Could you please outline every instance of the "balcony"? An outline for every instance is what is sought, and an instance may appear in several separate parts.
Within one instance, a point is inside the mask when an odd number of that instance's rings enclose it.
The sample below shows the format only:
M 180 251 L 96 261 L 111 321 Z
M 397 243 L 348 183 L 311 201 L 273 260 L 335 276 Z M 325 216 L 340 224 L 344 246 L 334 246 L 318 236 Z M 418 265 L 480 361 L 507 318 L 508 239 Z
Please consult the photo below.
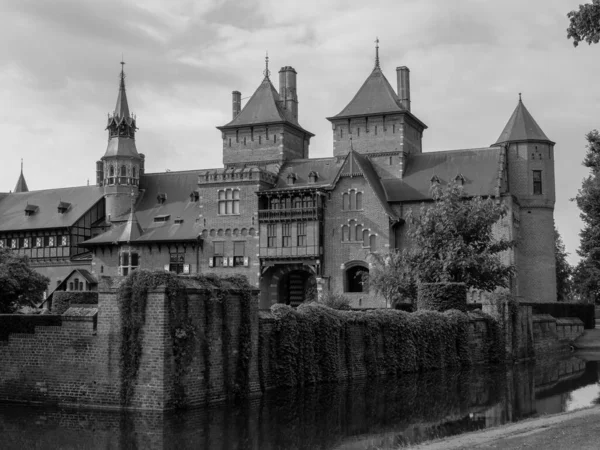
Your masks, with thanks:
M 272 222 L 295 221 L 313 221 L 317 220 L 319 221 L 323 219 L 322 209 L 318 207 L 311 207 L 307 208 L 274 209 L 263 209 L 259 210 L 259 222 Z
M 285 259 L 302 257 L 300 258 L 311 258 L 320 256 L 320 247 L 317 245 L 309 245 L 301 247 L 294 246 L 290 247 L 260 247 L 259 252 L 260 258 L 267 259 Z

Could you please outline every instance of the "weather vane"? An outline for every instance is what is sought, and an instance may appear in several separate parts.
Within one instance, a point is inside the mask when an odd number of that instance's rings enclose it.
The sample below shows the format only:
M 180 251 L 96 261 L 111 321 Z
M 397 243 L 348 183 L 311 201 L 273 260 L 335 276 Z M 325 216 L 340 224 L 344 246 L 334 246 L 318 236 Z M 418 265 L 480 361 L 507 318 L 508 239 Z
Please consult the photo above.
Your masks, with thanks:
M 266 78 L 270 78 L 269 63 L 268 51 L 266 52 L 265 63 L 265 69 L 263 73 L 264 74 Z

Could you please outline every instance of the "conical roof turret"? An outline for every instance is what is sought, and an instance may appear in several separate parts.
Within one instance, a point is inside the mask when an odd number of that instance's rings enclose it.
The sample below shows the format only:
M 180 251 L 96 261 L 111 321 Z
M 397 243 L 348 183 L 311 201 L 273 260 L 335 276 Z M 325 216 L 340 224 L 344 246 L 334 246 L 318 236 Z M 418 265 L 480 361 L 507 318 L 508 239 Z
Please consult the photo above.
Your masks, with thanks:
M 494 145 L 509 142 L 530 141 L 554 143 L 547 137 L 523 103 L 520 93 L 519 95 L 519 101 L 514 111 L 503 130 L 501 134 Z
M 23 172 L 23 160 L 21 160 L 21 171 L 17 182 L 14 191 L 14 193 L 18 193 L 29 192 L 28 188 Z

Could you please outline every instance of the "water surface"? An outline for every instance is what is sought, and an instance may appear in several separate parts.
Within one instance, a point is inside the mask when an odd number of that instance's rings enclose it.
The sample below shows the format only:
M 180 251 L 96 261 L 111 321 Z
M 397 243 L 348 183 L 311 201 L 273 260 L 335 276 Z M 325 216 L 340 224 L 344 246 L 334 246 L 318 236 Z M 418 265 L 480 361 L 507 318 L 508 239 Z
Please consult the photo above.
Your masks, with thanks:
M 573 357 L 557 361 L 547 361 L 532 365 L 476 369 L 468 371 L 443 371 L 406 375 L 396 379 L 307 387 L 303 389 L 271 391 L 259 398 L 237 406 L 230 405 L 168 413 L 140 412 L 123 413 L 98 410 L 81 410 L 52 407 L 0 405 L 0 446 L 4 449 L 211 449 L 346 449 L 402 447 L 432 439 L 490 427 L 542 414 L 552 414 L 590 406 L 599 401 L 598 364 Z

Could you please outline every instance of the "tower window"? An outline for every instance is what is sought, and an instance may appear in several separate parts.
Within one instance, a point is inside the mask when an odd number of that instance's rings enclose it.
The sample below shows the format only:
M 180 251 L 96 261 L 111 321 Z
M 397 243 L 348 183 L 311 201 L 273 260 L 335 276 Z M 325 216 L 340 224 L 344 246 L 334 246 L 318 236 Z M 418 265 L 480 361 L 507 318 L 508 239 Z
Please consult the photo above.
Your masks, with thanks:
M 357 130 L 357 136 L 360 137 L 360 127 L 358 127 Z
M 127 176 L 127 170 L 125 165 L 124 165 L 122 166 L 121 167 L 120 176 L 123 177 Z
M 378 131 L 378 127 L 379 126 L 375 125 L 374 130 L 375 135 L 377 135 Z
M 112 166 L 109 166 L 109 175 L 110 177 L 114 177 L 114 166 L 110 165 Z
M 185 257 L 185 253 L 176 252 L 170 253 L 169 262 L 169 272 L 173 272 L 179 274 L 184 273 Z
M 137 178 L 137 170 L 135 166 L 132 169 L 132 176 L 133 178 Z
M 245 146 L 246 144 L 246 137 L 244 137 L 244 142 L 243 142 Z
M 127 276 L 131 272 L 137 269 L 139 265 L 139 258 L 138 253 L 126 251 L 120 253 L 119 262 L 119 271 L 122 276 Z
M 340 128 L 340 138 L 343 138 L 343 130 L 344 129 Z
M 542 171 L 540 170 L 533 170 L 533 194 L 536 195 L 541 195 L 542 193 Z
M 240 200 L 239 189 L 226 189 L 218 191 L 218 215 L 234 215 L 240 213 Z

